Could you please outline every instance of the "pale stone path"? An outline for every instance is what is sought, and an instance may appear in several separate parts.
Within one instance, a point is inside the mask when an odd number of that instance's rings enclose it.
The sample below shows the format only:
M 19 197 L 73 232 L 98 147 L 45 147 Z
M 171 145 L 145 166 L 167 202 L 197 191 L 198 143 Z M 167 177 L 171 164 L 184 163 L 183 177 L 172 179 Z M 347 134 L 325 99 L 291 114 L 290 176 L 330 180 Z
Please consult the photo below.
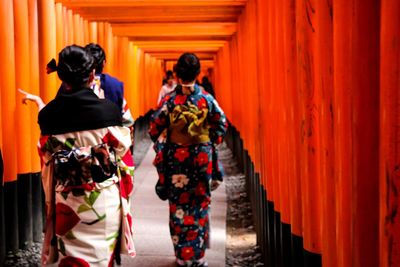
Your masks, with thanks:
M 157 173 L 155 168 L 152 164 L 155 154 L 150 148 L 143 161 L 135 172 L 135 187 L 132 200 L 132 208 L 134 232 L 134 239 L 137 252 L 137 256 L 134 259 L 123 257 L 122 262 L 123 267 L 133 266 L 134 267 L 175 267 L 175 260 L 172 243 L 169 235 L 168 218 L 169 214 L 167 202 L 159 199 L 155 193 L 154 189 L 157 179 Z M 226 218 L 226 199 L 225 186 L 223 183 L 217 190 L 212 192 L 211 219 L 211 249 L 206 251 L 206 257 L 210 267 L 225 267 Z

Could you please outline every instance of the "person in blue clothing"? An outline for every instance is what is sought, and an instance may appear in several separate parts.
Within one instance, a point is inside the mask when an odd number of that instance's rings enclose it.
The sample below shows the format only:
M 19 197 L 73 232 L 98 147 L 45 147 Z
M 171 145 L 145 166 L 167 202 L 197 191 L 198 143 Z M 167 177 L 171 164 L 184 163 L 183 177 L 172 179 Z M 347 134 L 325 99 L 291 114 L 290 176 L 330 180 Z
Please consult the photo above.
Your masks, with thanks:
M 124 90 L 123 83 L 116 78 L 110 75 L 102 72 L 106 63 L 106 55 L 103 49 L 99 44 L 91 43 L 85 46 L 86 50 L 91 53 L 95 60 L 95 79 L 92 84 L 92 88 L 99 97 L 108 99 L 116 104 L 120 109 L 123 119 L 123 125 L 129 127 L 133 126 L 134 121 L 126 101 L 124 97 Z

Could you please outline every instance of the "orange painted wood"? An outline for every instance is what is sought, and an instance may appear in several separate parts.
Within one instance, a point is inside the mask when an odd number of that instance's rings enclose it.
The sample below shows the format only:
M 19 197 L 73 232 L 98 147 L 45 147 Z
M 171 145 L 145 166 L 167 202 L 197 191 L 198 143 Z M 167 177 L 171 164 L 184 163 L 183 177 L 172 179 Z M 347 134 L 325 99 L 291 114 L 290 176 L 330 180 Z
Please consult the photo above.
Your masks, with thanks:
M 67 10 L 68 24 L 68 41 L 67 45 L 71 45 L 75 43 L 76 42 L 74 34 L 74 15 L 72 11 L 73 10 L 69 10 L 71 9 Z
M 315 31 L 313 41 L 313 45 L 315 48 L 315 65 L 314 69 L 315 77 L 315 89 L 319 96 L 318 118 L 320 125 L 320 140 L 317 145 L 320 152 L 320 161 L 316 163 L 320 165 L 320 178 L 321 206 L 321 216 L 320 220 L 322 233 L 322 260 L 323 266 L 330 267 L 334 267 L 338 266 L 337 261 L 336 221 L 335 211 L 336 209 L 336 203 L 335 199 L 336 195 L 335 187 L 337 178 L 335 170 L 334 154 L 335 154 L 333 142 L 331 142 L 335 139 L 334 132 L 333 89 L 334 91 L 333 76 L 333 13 L 332 1 L 313 1 L 315 12 L 315 19 L 313 25 Z
M 353 197 L 352 201 L 353 211 L 353 228 L 354 241 L 353 267 L 360 267 L 379 266 L 379 156 L 378 152 L 379 142 L 379 59 L 380 52 L 379 47 L 380 6 L 379 2 L 372 0 L 355 0 L 351 23 L 353 40 L 352 53 L 352 59 L 348 64 L 354 64 L 353 74 L 351 78 L 351 91 L 353 95 L 352 114 L 352 134 L 356 137 L 353 141 L 353 172 L 354 176 L 353 185 Z
M 126 24 L 128 23 L 118 24 L 112 24 L 114 34 L 118 36 L 139 37 L 166 37 L 168 38 L 176 36 L 182 36 L 186 37 L 194 36 L 203 37 L 219 36 L 221 37 L 226 36 L 230 36 L 236 32 L 236 23 L 212 23 L 142 23 Z
M 354 66 L 349 63 L 348 53 L 349 45 L 352 41 L 352 29 L 348 24 L 350 20 L 353 7 L 353 1 L 338 0 L 333 1 L 334 14 L 333 25 L 334 35 L 333 41 L 334 57 L 334 70 L 333 68 L 335 90 L 334 91 L 334 107 L 333 105 L 335 124 L 334 132 L 335 140 L 334 144 L 335 154 L 335 163 L 337 171 L 336 200 L 336 214 L 338 258 L 338 266 L 348 267 L 352 266 L 353 252 L 353 240 L 351 220 L 352 216 L 352 209 L 351 202 L 353 191 L 353 168 L 351 160 L 353 157 L 353 152 L 352 141 L 354 137 L 350 134 L 351 130 L 351 101 L 352 97 L 349 93 L 351 89 L 351 83 L 350 81 Z
M 64 22 L 64 15 L 63 8 L 62 4 L 58 3 L 55 6 L 56 26 L 55 24 L 56 32 L 56 51 L 58 52 L 62 50 L 65 46 L 65 42 L 66 44 L 64 29 L 66 28 Z
M 89 22 L 89 43 L 97 43 L 97 22 Z
M 80 18 L 79 14 L 74 14 L 73 17 L 73 28 L 74 40 L 74 44 L 82 46 L 86 45 L 83 42 L 83 35 L 82 37 L 83 30 L 81 26 L 80 19 Z
M 289 187 L 290 215 L 291 229 L 292 233 L 298 236 L 302 236 L 302 215 L 301 200 L 300 159 L 300 144 L 301 146 L 299 135 L 300 134 L 299 127 L 301 124 L 300 119 L 300 115 L 298 111 L 299 107 L 299 95 L 297 89 L 297 74 L 296 70 L 297 64 L 296 41 L 295 0 L 284 1 L 283 8 L 283 27 L 285 71 L 285 84 L 287 88 L 287 95 L 288 119 L 288 160 L 289 164 L 288 168 L 289 174 L 288 174 L 290 186 Z
M 52 58 L 56 58 L 56 27 L 55 6 L 53 0 L 44 0 L 38 2 L 39 43 L 40 50 L 39 55 L 39 63 L 40 83 L 40 95 L 44 102 L 47 103 L 51 101 L 55 96 L 58 89 L 56 86 L 56 80 L 57 78 L 55 73 L 48 75 L 46 73 L 46 65 Z
M 399 119 L 400 83 L 399 77 L 400 67 L 400 2 L 395 0 L 385 0 L 381 2 L 381 17 L 380 48 L 381 53 L 380 64 L 380 168 L 380 228 L 379 232 L 380 236 L 379 246 L 380 250 L 380 267 L 395 267 L 400 266 L 400 223 L 398 210 L 399 166 L 400 159 L 399 150 L 399 130 L 396 126 L 400 123 Z
M 321 210 L 320 203 L 321 199 L 320 184 L 320 160 L 321 152 L 319 144 L 320 140 L 320 123 L 319 118 L 320 102 L 321 96 L 316 87 L 316 83 L 315 68 L 317 68 L 315 60 L 315 45 L 313 44 L 316 20 L 315 17 L 315 1 L 310 1 L 298 0 L 296 3 L 296 18 L 297 36 L 298 76 L 298 88 L 302 103 L 300 109 L 302 122 L 301 127 L 301 169 L 302 204 L 303 216 L 303 227 L 304 247 L 307 251 L 315 253 L 321 253 Z
M 1 107 L 2 123 L 1 127 L 3 144 L 1 148 L 4 164 L 4 170 L 3 181 L 6 182 L 15 181 L 17 178 L 17 162 L 15 142 L 11 141 L 15 135 L 16 129 L 15 121 L 16 101 L 15 74 L 15 59 L 14 40 L 13 1 L 1 1 L 0 6 L 0 35 L 2 39 L 0 43 L 0 57 L 4 63 L 0 65 L 0 73 L 2 73 L 2 77 L 0 80 Z
M 98 33 L 97 40 L 98 44 L 102 47 L 104 47 L 105 41 L 104 36 L 105 38 L 104 30 L 105 32 L 104 23 L 105 22 L 99 22 L 97 26 L 99 27 L 97 27 Z
M 89 38 L 89 23 L 86 19 L 85 21 L 82 17 L 83 29 L 83 31 L 84 35 L 83 33 L 84 40 L 83 40 L 85 45 L 90 43 Z
M 75 0 L 74 1 L 68 0 L 56 0 L 56 2 L 60 2 L 67 6 L 71 6 L 82 7 L 86 6 L 91 7 L 95 6 L 102 7 L 107 7 L 120 6 L 124 7 L 129 6 L 135 7 L 148 6 L 158 7 L 159 6 L 173 6 L 177 7 L 186 6 L 192 6 L 197 7 L 201 6 L 205 7 L 220 6 L 244 6 L 247 1 L 245 0 L 193 0 L 189 1 L 183 0 L 168 1 L 162 0 L 121 0 L 117 1 L 103 0 L 83 0 L 79 1 Z
M 113 35 L 111 25 L 108 23 L 105 24 L 104 39 L 105 39 L 103 49 L 105 50 L 106 54 L 106 63 L 104 71 L 108 73 L 110 73 L 113 71 L 114 61 L 114 56 L 113 39 Z
M 39 39 L 38 30 L 38 13 L 37 0 L 28 0 L 28 4 L 29 32 L 30 66 L 30 79 L 29 92 L 35 95 L 39 95 L 40 93 L 39 86 L 40 82 L 39 67 L 39 44 L 38 37 Z M 41 168 L 40 159 L 36 149 L 35 148 L 40 135 L 40 131 L 37 122 L 38 110 L 36 106 L 32 104 L 29 106 L 30 110 L 30 114 L 31 122 L 30 126 L 31 130 L 31 160 L 32 172 L 36 173 L 40 172 Z
M 15 86 L 8 89 L 8 91 L 15 94 L 16 108 L 16 114 L 15 118 L 16 126 L 16 132 L 14 135 L 16 138 L 16 149 L 18 172 L 20 174 L 27 174 L 31 172 L 32 168 L 31 163 L 32 149 L 34 149 L 36 144 L 31 142 L 31 130 L 30 126 L 31 124 L 30 109 L 28 105 L 23 105 L 22 102 L 23 95 L 17 92 L 14 88 L 21 88 L 25 90 L 30 90 L 30 50 L 28 45 L 29 41 L 28 6 L 28 2 L 14 0 L 14 34 L 15 38 L 14 42 L 15 46 Z

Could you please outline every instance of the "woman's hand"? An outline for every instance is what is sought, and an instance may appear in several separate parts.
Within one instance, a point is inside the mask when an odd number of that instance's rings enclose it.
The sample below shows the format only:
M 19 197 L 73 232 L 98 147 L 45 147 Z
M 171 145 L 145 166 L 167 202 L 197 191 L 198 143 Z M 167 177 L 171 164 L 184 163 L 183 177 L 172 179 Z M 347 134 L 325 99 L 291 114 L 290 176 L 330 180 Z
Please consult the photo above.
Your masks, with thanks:
M 42 100 L 39 96 L 31 94 L 21 89 L 18 89 L 19 92 L 24 95 L 22 102 L 23 104 L 27 104 L 27 101 L 31 101 L 35 102 L 39 109 L 39 111 L 45 106 L 44 102 Z

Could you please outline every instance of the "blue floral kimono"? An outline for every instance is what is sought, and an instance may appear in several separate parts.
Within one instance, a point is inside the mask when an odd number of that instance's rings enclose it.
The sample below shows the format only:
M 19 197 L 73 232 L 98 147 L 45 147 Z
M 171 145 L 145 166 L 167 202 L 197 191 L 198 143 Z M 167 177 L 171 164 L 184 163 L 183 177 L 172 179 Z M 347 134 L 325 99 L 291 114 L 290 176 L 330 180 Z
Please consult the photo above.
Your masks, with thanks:
M 164 97 L 151 119 L 149 133 L 152 139 L 156 143 L 155 148 L 157 154 L 154 163 L 159 173 L 159 183 L 166 188 L 166 197 L 169 201 L 170 217 L 169 223 L 171 236 L 177 259 L 190 263 L 203 259 L 209 238 L 209 206 L 211 201 L 210 184 L 211 179 L 222 180 L 222 175 L 217 160 L 215 145 L 221 143 L 227 129 L 227 120 L 222 110 L 214 98 L 196 85 L 193 92 L 189 95 L 183 94 L 181 85 L 176 87 L 175 91 Z M 165 143 L 160 143 L 158 139 L 166 131 Z

